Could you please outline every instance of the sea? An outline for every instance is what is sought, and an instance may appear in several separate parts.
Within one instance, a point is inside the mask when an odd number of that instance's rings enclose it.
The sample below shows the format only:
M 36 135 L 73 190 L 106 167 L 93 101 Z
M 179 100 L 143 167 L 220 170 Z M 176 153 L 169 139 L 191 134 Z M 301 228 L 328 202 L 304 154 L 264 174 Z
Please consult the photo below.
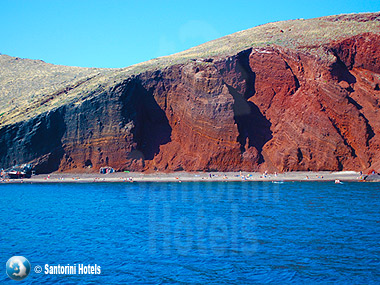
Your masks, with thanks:
M 260 284 L 267 283 L 286 284 L 290 283 L 315 284 L 337 283 L 342 284 L 380 284 L 380 183 L 345 182 L 338 184 L 331 182 L 306 182 L 240 182 L 112 183 L 0 184 L 0 223 L 1 227 L 0 246 L 0 284 L 17 284 L 6 275 L 6 262 L 13 256 L 24 256 L 31 264 L 30 274 L 19 284 Z M 61 271 L 66 267 L 77 271 Z M 84 274 L 83 267 L 88 268 Z

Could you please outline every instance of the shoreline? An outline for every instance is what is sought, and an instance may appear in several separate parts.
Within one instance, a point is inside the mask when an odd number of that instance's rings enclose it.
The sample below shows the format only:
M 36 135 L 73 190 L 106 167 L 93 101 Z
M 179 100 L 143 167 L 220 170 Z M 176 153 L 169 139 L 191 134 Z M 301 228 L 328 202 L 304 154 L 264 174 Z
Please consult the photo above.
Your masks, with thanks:
M 363 182 L 365 176 L 361 176 L 359 172 L 349 171 L 334 172 L 324 171 L 318 172 L 288 172 L 276 174 L 266 174 L 254 172 L 184 172 L 164 173 L 160 172 L 154 173 L 126 172 L 117 172 L 108 174 L 88 173 L 55 173 L 32 176 L 31 178 L 15 179 L 8 179 L 0 180 L 0 184 L 3 183 L 93 183 L 138 182 L 250 182 L 299 182 L 303 181 L 352 182 Z

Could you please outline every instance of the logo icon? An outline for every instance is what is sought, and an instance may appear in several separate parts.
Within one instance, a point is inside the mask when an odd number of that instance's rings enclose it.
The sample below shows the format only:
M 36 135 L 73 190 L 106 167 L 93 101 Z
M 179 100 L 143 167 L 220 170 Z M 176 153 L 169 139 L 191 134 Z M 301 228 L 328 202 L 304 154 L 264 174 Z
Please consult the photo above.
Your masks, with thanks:
M 29 262 L 25 257 L 21 256 L 13 256 L 7 261 L 6 266 L 6 272 L 7 274 L 11 279 L 19 281 L 24 279 L 29 275 L 31 268 L 31 266 Z

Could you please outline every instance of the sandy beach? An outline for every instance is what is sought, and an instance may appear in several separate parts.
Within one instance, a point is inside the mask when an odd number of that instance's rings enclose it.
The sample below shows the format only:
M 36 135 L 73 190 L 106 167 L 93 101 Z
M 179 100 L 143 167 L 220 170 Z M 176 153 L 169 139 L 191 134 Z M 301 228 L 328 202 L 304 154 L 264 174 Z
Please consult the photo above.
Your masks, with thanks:
M 2 183 L 88 183 L 111 182 L 222 182 L 235 182 L 264 181 L 273 182 L 298 181 L 325 181 L 336 182 L 338 179 L 340 182 L 351 181 L 363 181 L 363 176 L 358 172 L 351 171 L 331 172 L 291 172 L 275 174 L 269 174 L 253 172 L 198 172 L 152 173 L 124 172 L 119 172 L 107 174 L 89 173 L 55 173 L 47 175 L 38 175 L 23 179 L 4 179 Z

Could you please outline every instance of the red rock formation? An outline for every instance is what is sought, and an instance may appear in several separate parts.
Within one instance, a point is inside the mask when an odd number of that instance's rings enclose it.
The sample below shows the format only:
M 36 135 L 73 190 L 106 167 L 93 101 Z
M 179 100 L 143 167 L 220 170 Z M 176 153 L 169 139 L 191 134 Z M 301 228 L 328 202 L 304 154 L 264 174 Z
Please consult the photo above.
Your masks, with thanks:
M 165 95 L 170 99 L 166 101 L 166 111 L 172 130 L 171 142 L 161 147 L 159 153 L 149 165 L 160 170 L 241 170 L 269 169 L 273 171 L 312 170 L 363 170 L 368 168 L 379 159 L 379 95 L 379 36 L 366 34 L 333 44 L 326 48 L 326 54 L 335 55 L 331 61 L 323 61 L 311 55 L 303 54 L 277 47 L 249 50 L 236 56 L 209 64 L 193 64 L 182 68 L 181 78 L 175 88 L 175 93 L 169 92 Z M 367 60 L 368 51 L 371 51 L 372 58 Z
M 1 129 L 0 143 L 0 162 L 4 165 L 20 162 L 33 161 L 41 172 L 59 171 L 84 171 L 90 169 L 96 172 L 100 166 L 109 165 L 119 170 L 200 171 L 246 171 L 347 170 L 380 170 L 380 64 L 380 36 L 367 33 L 323 46 L 323 56 L 318 56 L 311 50 L 293 50 L 277 46 L 248 49 L 234 56 L 220 57 L 171 66 L 161 70 L 145 72 L 98 94 L 79 105 L 69 105 L 62 107 L 53 114 L 44 114 L 32 121 Z M 33 140 L 42 132 L 47 141 L 42 150 L 36 150 L 36 144 Z M 23 135 L 26 139 L 19 145 L 15 146 L 11 143 Z M 46 127 L 38 127 L 40 122 L 45 122 Z
M 310 170 L 363 170 L 368 168 L 379 159 L 379 122 L 377 113 L 379 109 L 378 71 L 379 41 L 378 36 L 368 34 L 335 43 L 326 48 L 326 54 L 335 55 L 331 61 L 323 61 L 311 55 L 303 54 L 277 47 L 249 50 L 234 57 L 216 61 L 211 64 L 200 64 L 194 63 L 180 68 L 175 74 L 182 74 L 175 86 L 163 94 L 154 94 L 158 98 L 163 95 L 167 98 L 162 108 L 166 113 L 172 130 L 171 141 L 160 147 L 160 151 L 147 166 L 163 170 L 248 170 L 269 169 L 273 171 Z M 369 49 L 373 55 L 372 60 L 365 59 Z M 353 48 L 353 43 L 359 44 L 361 48 Z

